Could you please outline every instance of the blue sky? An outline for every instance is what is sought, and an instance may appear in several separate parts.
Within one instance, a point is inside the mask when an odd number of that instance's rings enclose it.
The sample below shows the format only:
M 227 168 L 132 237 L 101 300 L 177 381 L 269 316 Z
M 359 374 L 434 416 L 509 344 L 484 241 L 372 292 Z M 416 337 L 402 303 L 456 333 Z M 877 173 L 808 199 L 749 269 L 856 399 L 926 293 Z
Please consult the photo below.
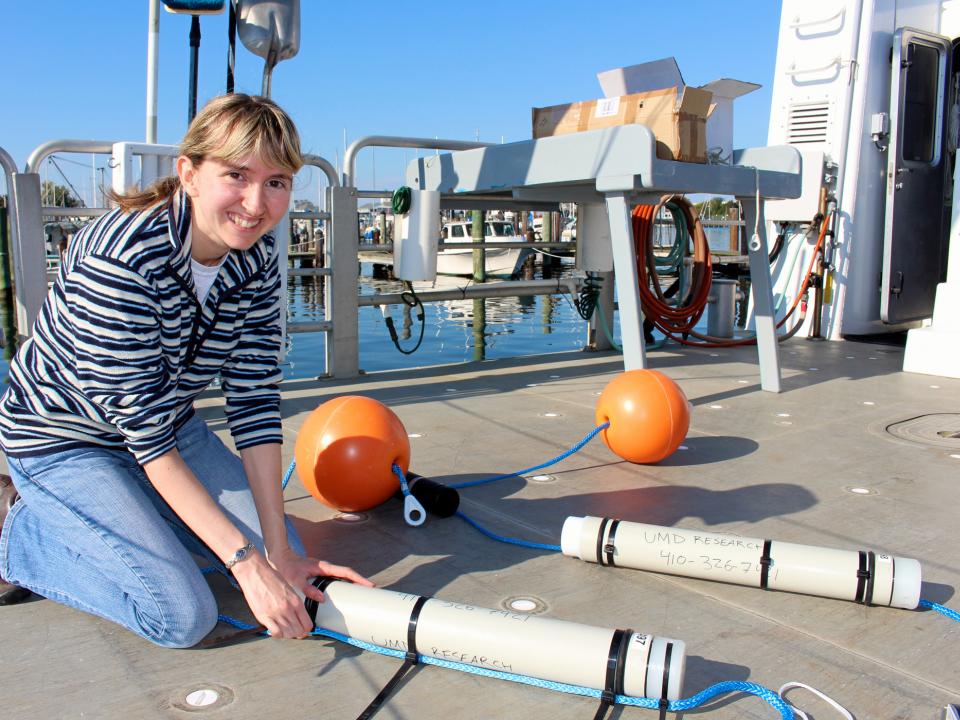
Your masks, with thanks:
M 687 84 L 699 85 L 723 76 L 762 84 L 762 89 L 735 102 L 735 146 L 764 145 L 766 139 L 780 9 L 776 0 L 650 2 L 646 0 L 597 2 L 552 1 L 463 3 L 434 1 L 338 3 L 327 0 L 301 0 L 301 47 L 298 56 L 278 65 L 273 75 L 273 97 L 291 113 L 301 131 L 304 149 L 336 163 L 345 143 L 365 135 L 380 134 L 506 142 L 531 138 L 531 108 L 602 97 L 596 72 L 675 55 Z M 53 138 L 142 141 L 145 136 L 147 0 L 5 2 L 0 30 L 0 61 L 4 70 L 4 98 L 0 106 L 0 144 L 22 168 L 32 149 Z M 161 12 L 158 141 L 176 144 L 186 128 L 189 17 Z M 225 91 L 227 15 L 203 16 L 198 97 L 201 102 Z M 403 167 L 413 151 L 365 149 L 359 157 L 359 187 L 391 188 L 401 183 Z M 237 43 L 237 90 L 259 93 L 263 61 Z M 90 155 L 66 157 L 87 167 L 62 162 L 81 194 L 90 195 Z M 305 171 L 298 180 L 297 196 L 316 199 L 317 177 Z M 48 178 L 61 182 L 51 166 Z

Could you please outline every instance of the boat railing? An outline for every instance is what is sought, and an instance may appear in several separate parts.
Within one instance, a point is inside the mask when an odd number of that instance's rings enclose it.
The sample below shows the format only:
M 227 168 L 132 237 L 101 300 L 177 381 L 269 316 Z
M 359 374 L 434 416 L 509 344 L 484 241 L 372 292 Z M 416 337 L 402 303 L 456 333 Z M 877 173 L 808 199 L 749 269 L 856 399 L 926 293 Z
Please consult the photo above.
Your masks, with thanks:
M 344 168 L 343 185 L 347 187 L 353 186 L 356 175 L 356 159 L 361 150 L 368 147 L 382 147 L 435 150 L 465 150 L 489 147 L 490 143 L 442 139 L 433 139 L 410 137 L 374 135 L 362 137 L 352 143 L 347 149 L 344 156 Z
M 342 185 L 327 187 L 327 206 L 330 210 L 329 232 L 325 234 L 324 263 L 331 271 L 324 289 L 325 318 L 329 323 L 325 358 L 327 374 L 333 377 L 351 377 L 359 374 L 359 337 L 358 320 L 360 307 L 399 304 L 404 301 L 399 293 L 378 293 L 360 296 L 357 292 L 358 266 L 355 259 L 360 252 L 392 252 L 392 243 L 360 244 L 358 199 L 390 198 L 392 192 L 381 189 L 362 189 L 355 187 L 357 155 L 365 148 L 386 147 L 425 150 L 467 150 L 490 147 L 490 143 L 444 139 L 376 135 L 358 138 L 345 151 Z M 578 292 L 581 281 L 578 276 L 555 280 L 508 280 L 491 283 L 477 283 L 455 290 L 426 290 L 417 294 L 425 302 L 502 296 L 526 296 Z M 459 209 L 507 209 L 518 205 L 510 198 L 497 195 L 446 198 L 445 207 Z M 570 247 L 570 243 L 483 242 L 469 245 L 471 249 L 516 247 L 525 248 Z M 441 243 L 439 247 L 463 249 L 467 243 Z
M 373 251 L 392 252 L 392 243 L 360 244 L 358 199 L 390 197 L 390 191 L 353 188 L 358 152 L 367 147 L 388 147 L 433 150 L 460 150 L 487 147 L 487 143 L 452 140 L 388 136 L 369 136 L 356 141 L 346 150 L 342 182 L 333 164 L 318 155 L 305 155 L 305 164 L 319 169 L 326 178 L 327 211 L 290 211 L 280 231 L 282 237 L 288 234 L 294 221 L 320 221 L 324 240 L 320 249 L 314 239 L 292 247 L 282 244 L 284 253 L 313 254 L 312 266 L 288 268 L 289 276 L 324 276 L 324 318 L 318 321 L 288 323 L 287 333 L 326 332 L 326 374 L 335 377 L 351 377 L 359 374 L 359 307 L 402 303 L 398 293 L 358 294 L 359 253 Z M 114 154 L 115 141 L 58 139 L 40 145 L 29 156 L 24 172 L 18 172 L 12 157 L 0 147 L 0 161 L 6 177 L 10 200 L 11 241 L 16 277 L 17 328 L 31 328 L 46 296 L 51 268 L 45 243 L 43 225 L 46 218 L 93 218 L 108 212 L 108 208 L 51 206 L 43 204 L 39 171 L 45 160 L 56 153 Z M 552 281 L 505 281 L 472 285 L 459 291 L 427 290 L 422 293 L 423 302 L 502 296 L 525 296 L 577 291 L 580 280 L 576 277 Z M 530 247 L 528 242 L 486 242 L 470 244 L 471 249 Z M 467 204 L 490 209 L 493 202 L 504 202 L 503 196 L 471 197 Z M 151 162 L 149 145 L 135 143 L 132 152 L 141 156 L 141 171 Z M 537 249 L 570 247 L 571 242 L 536 242 Z M 463 248 L 464 243 L 441 243 L 440 248 Z M 171 148 L 158 146 L 158 153 L 168 157 Z

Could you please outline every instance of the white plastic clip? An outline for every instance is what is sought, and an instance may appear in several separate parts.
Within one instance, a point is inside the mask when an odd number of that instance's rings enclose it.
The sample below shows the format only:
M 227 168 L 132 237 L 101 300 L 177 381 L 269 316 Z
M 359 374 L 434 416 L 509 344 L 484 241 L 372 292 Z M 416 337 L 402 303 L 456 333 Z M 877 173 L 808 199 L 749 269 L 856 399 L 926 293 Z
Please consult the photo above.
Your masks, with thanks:
M 411 526 L 420 526 L 426 521 L 426 512 L 421 503 L 411 494 L 406 494 L 404 498 L 404 517 L 407 524 Z
M 788 682 L 781 687 L 778 691 L 778 695 L 790 706 L 794 713 L 799 716 L 802 720 L 809 720 L 809 716 L 787 700 L 785 694 L 788 690 L 796 688 L 804 689 L 812 693 L 820 698 L 837 710 L 840 715 L 847 720 L 854 720 L 853 714 L 848 710 L 835 700 L 819 690 L 803 683 L 797 682 Z

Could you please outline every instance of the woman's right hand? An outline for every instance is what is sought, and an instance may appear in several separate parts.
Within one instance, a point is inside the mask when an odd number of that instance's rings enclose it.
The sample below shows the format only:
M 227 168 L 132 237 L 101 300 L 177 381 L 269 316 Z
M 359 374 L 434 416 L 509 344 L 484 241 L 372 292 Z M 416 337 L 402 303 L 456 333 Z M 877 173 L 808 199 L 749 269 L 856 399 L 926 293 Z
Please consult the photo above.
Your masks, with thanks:
M 281 638 L 302 638 L 308 636 L 313 627 L 302 600 L 280 574 L 259 551 L 254 551 L 251 555 L 235 565 L 232 571 L 254 616 L 265 627 L 272 637 Z

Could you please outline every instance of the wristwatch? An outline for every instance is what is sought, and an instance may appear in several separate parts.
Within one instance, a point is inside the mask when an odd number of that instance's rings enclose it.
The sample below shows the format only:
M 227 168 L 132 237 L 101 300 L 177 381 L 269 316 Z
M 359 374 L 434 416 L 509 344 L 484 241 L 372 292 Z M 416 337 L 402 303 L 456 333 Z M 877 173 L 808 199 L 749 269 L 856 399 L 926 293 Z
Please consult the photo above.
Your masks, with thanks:
M 225 562 L 225 568 L 229 570 L 233 568 L 238 563 L 249 557 L 255 549 L 255 547 L 252 542 L 248 542 L 244 546 L 237 550 L 231 558 Z

